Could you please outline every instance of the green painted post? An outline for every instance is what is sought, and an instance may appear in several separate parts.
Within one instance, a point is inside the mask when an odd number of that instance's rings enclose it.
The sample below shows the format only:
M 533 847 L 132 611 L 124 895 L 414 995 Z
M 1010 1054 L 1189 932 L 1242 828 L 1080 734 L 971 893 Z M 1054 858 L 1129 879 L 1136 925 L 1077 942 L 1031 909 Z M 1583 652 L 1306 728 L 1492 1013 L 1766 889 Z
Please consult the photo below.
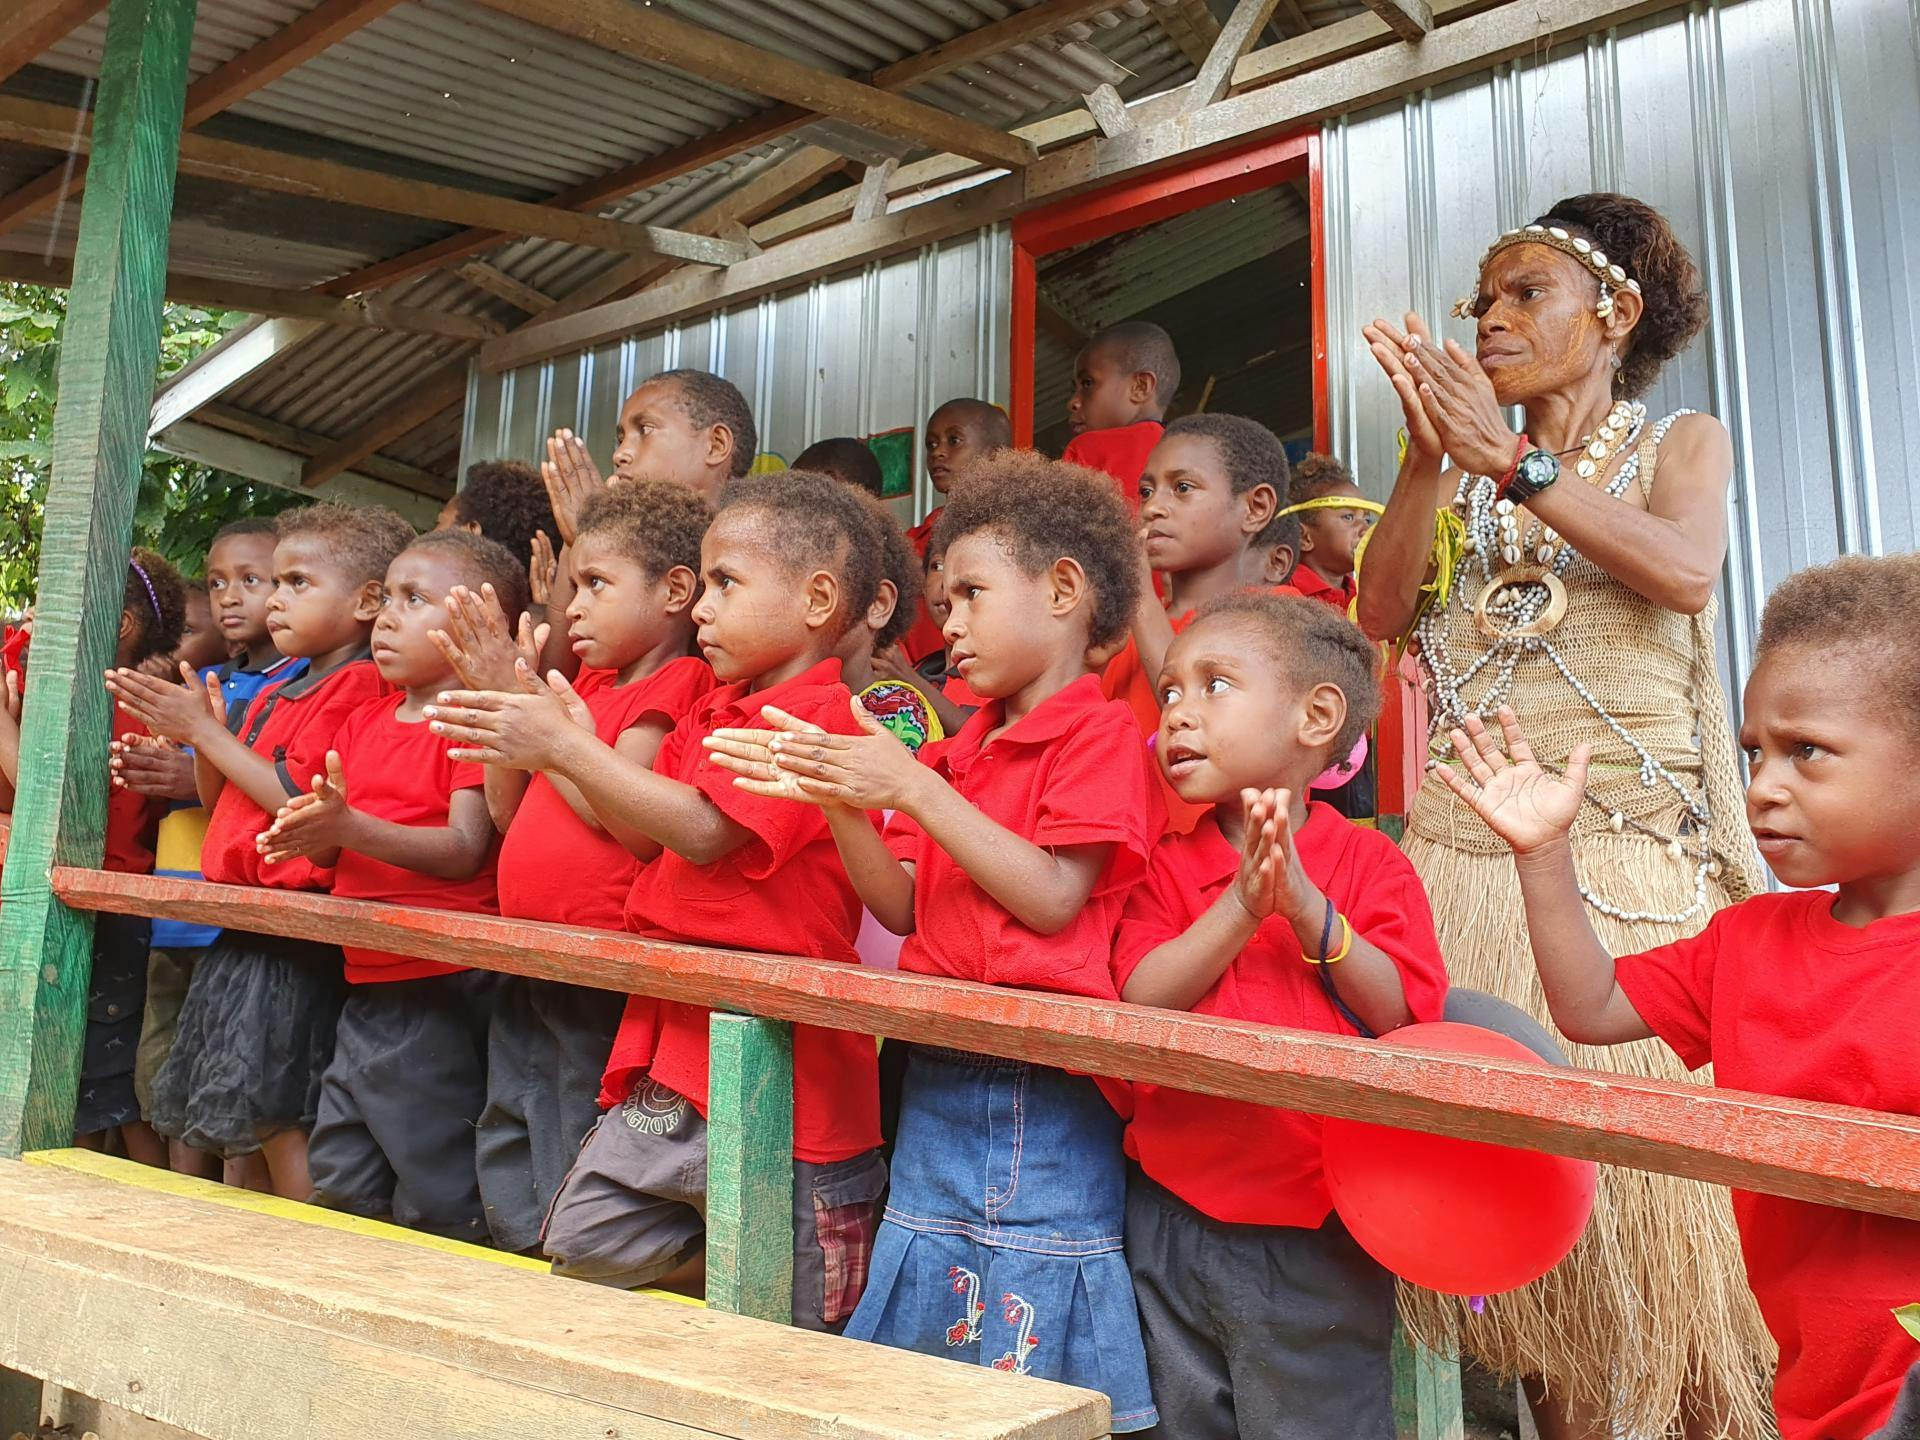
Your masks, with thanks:
M 712 1308 L 788 1324 L 792 1319 L 793 1181 L 792 1143 L 793 1059 L 791 1025 L 756 1017 L 715 1013 L 710 1020 L 710 1055 L 706 1278 L 706 1298 Z
M 1393 1350 L 1394 1399 L 1397 1440 L 1463 1440 L 1464 1426 L 1462 1392 L 1459 1361 L 1417 1344 L 1397 1324 Z
M 195 0 L 111 0 L 62 356 L 30 675 L 21 744 L 22 767 L 0 905 L 0 1156 L 70 1141 L 90 967 L 92 920 L 57 903 L 48 888 L 50 866 L 98 864 L 102 856 L 109 712 L 100 674 L 113 661 L 135 502 L 157 361 L 166 253 Z

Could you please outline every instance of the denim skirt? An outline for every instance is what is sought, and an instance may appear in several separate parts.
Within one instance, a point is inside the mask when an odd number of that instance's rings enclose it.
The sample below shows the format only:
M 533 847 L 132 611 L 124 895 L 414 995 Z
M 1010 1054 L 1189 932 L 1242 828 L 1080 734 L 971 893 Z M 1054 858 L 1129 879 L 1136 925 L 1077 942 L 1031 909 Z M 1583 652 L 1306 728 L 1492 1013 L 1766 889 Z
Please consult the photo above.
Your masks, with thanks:
M 867 1290 L 846 1331 L 847 1336 L 1101 1391 L 1111 1398 L 1115 1434 L 1155 1425 L 1140 1323 L 1123 1246 L 1126 1179 L 1120 1121 L 1091 1080 L 1027 1063 L 917 1046 L 908 1060 L 889 1199 L 875 1245 Z

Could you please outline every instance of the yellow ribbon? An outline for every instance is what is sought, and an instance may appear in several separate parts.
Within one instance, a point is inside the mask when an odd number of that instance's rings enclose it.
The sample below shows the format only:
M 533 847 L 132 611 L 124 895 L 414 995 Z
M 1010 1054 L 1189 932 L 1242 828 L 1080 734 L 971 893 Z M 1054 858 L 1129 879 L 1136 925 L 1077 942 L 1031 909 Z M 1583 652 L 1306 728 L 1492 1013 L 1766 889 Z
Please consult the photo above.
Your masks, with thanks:
M 1429 560 L 1433 568 L 1433 577 L 1421 586 L 1413 616 L 1406 630 L 1393 644 L 1393 658 L 1397 663 L 1419 622 L 1430 609 L 1447 606 L 1452 582 L 1466 539 L 1465 522 L 1450 507 L 1436 510 L 1434 534 Z M 1354 567 L 1355 584 L 1357 593 L 1365 554 L 1374 531 L 1370 529 L 1356 548 Z M 1370 505 L 1374 502 L 1356 502 Z
M 1327 495 L 1290 505 L 1278 511 L 1275 518 L 1308 511 L 1327 509 L 1356 509 L 1371 512 L 1377 516 L 1385 513 L 1385 505 L 1380 502 L 1362 498 L 1337 495 Z

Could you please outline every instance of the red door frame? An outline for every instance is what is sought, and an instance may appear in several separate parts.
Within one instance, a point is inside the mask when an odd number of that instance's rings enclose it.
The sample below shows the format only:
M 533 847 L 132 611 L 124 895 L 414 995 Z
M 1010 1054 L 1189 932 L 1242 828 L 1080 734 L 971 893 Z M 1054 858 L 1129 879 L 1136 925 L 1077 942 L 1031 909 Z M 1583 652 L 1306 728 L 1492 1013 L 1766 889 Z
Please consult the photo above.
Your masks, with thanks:
M 1313 389 L 1315 448 L 1325 450 L 1330 440 L 1324 262 L 1324 210 L 1320 136 L 1317 129 L 1257 141 L 1209 156 L 1191 164 L 1119 180 L 1112 185 L 1027 212 L 1013 221 L 1012 289 L 1009 411 L 1016 445 L 1031 445 L 1033 436 L 1035 313 L 1038 257 L 1171 217 L 1307 175 L 1310 221 Z

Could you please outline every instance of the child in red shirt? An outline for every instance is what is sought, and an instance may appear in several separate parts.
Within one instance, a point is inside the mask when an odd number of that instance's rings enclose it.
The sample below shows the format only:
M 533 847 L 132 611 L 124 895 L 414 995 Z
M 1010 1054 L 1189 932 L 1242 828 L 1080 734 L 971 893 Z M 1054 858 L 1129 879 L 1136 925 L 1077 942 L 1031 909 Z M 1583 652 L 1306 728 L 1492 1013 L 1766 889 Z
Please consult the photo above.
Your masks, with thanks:
M 1597 940 L 1587 916 L 1566 837 L 1584 798 L 1588 747 L 1577 747 L 1560 777 L 1538 764 L 1511 711 L 1500 712 L 1507 750 L 1474 719 L 1452 737 L 1466 773 L 1443 767 L 1439 774 L 1515 851 L 1534 955 L 1556 1025 L 1571 1039 L 1596 1046 L 1660 1036 L 1692 1067 L 1713 1064 L 1716 1083 L 1729 1088 L 1920 1115 L 1920 1077 L 1910 1059 L 1911 1022 L 1920 998 L 1920 833 L 1887 789 L 1920 766 L 1920 693 L 1915 687 L 1913 615 L 1920 609 L 1920 554 L 1848 559 L 1788 578 L 1766 604 L 1739 740 L 1748 758 L 1747 815 L 1764 859 L 1791 892 L 1758 895 L 1718 912 L 1699 936 L 1616 961 Z M 1889 1312 L 1920 1297 L 1920 1223 L 1736 1190 L 1733 1197 L 1749 1282 L 1781 1354 L 1773 1395 L 1782 1440 L 1861 1440 L 1888 1418 L 1917 1347 Z
M 945 548 L 952 611 L 945 629 L 963 676 L 989 702 L 949 741 L 924 747 L 918 761 L 871 717 L 856 713 L 862 735 L 821 734 L 821 723 L 774 701 L 759 712 L 787 733 L 723 732 L 709 743 L 747 791 L 818 805 L 825 818 L 862 900 L 885 927 L 904 937 L 900 969 L 1114 1000 L 1110 945 L 1126 891 L 1138 881 L 1162 820 L 1131 715 L 1101 696 L 1087 654 L 1121 635 L 1139 585 L 1129 518 L 1106 478 L 1023 451 L 979 463 L 945 510 L 934 545 Z M 1124 1185 L 1117 1118 L 1092 1080 L 1017 1062 L 916 1047 L 907 1063 L 890 1201 L 874 1252 L 872 1284 L 848 1328 L 850 1336 L 1101 1389 L 1111 1397 L 1117 1433 L 1156 1423 L 1119 1236 Z M 869 809 L 894 811 L 883 841 L 866 821 Z
M 940 405 L 927 420 L 924 442 L 928 478 L 935 492 L 944 499 L 954 481 L 976 462 L 1012 445 L 1011 425 L 1004 410 L 984 400 L 957 397 Z M 915 622 L 901 643 L 909 662 L 916 666 L 932 654 L 945 648 L 938 624 L 922 598 Z M 928 555 L 928 543 L 942 511 L 938 505 L 923 519 L 905 532 L 924 568 Z
M 569 552 L 573 597 L 565 615 L 570 647 L 583 664 L 572 702 L 579 723 L 615 754 L 641 767 L 651 767 L 667 734 L 716 683 L 706 662 L 690 655 L 701 540 L 709 520 L 708 505 L 689 489 L 666 481 L 634 480 L 606 490 L 584 505 Z M 487 1103 L 475 1132 L 479 1185 L 493 1244 L 513 1252 L 534 1252 L 555 1193 L 599 1115 L 599 1084 L 628 996 L 584 986 L 504 974 L 499 980 L 487 1047 Z M 498 867 L 500 912 L 513 917 L 620 932 L 627 896 L 653 844 L 611 815 L 604 819 L 563 775 L 486 766 L 485 792 L 496 827 L 504 832 Z M 462 683 L 477 689 L 518 690 L 515 647 L 497 602 L 456 589 L 447 647 Z
M 346 719 L 309 792 L 286 802 L 258 843 L 269 864 L 300 857 L 333 870 L 332 893 L 347 898 L 488 914 L 497 912 L 495 857 L 498 838 L 486 808 L 481 767 L 453 762 L 427 724 L 424 708 L 456 675 L 432 632 L 448 625 L 447 598 L 456 587 L 490 584 L 512 614 L 526 603 L 525 571 L 496 541 L 451 529 L 416 540 L 388 566 L 371 644 L 373 663 L 396 694 L 366 703 Z M 488 1237 L 474 1169 L 474 1127 L 485 1102 L 485 1043 L 495 976 L 451 963 L 348 946 L 344 947 L 349 993 L 340 1015 L 335 1052 L 325 1072 L 309 1151 L 314 1203 L 474 1242 Z
M 1163 328 L 1150 322 L 1128 321 L 1105 328 L 1091 338 L 1076 357 L 1074 387 L 1067 406 L 1067 419 L 1074 434 L 1061 459 L 1112 475 L 1129 507 L 1137 507 L 1137 484 L 1148 457 L 1164 432 L 1163 418 L 1180 385 L 1180 364 L 1170 336 Z
M 1292 584 L 1303 594 L 1348 615 L 1356 593 L 1355 558 L 1360 545 L 1377 518 L 1380 506 L 1364 499 L 1348 468 L 1333 456 L 1315 453 L 1305 457 L 1294 474 L 1287 502 L 1288 512 L 1298 516 L 1301 529 L 1299 563 Z M 1346 507 L 1336 502 L 1349 499 L 1363 502 Z
M 570 781 L 608 824 L 631 827 L 658 858 L 642 867 L 625 902 L 626 929 L 651 938 L 806 955 L 856 964 L 860 906 L 820 813 L 735 789 L 728 773 L 708 763 L 701 741 L 719 729 L 752 722 L 766 703 L 804 715 L 817 727 L 851 731 L 851 698 L 833 653 L 849 628 L 863 623 L 877 591 L 875 548 L 862 502 L 851 489 L 823 476 L 778 471 L 730 485 L 701 544 L 703 591 L 692 612 L 699 648 L 720 681 L 669 734 L 650 768 L 620 755 L 570 721 L 556 695 L 451 692 L 433 707 L 434 729 L 464 757 L 543 771 Z M 622 1021 L 602 1083 L 603 1114 L 558 1192 L 543 1240 L 558 1273 L 620 1286 L 695 1286 L 705 1235 L 708 1010 L 635 996 Z M 871 1037 L 798 1025 L 794 1028 L 794 1323 L 814 1329 L 838 1329 L 862 1290 L 885 1165 L 880 1158 L 875 1046 Z
M 1385 835 L 1353 826 L 1324 804 L 1306 802 L 1306 786 L 1335 758 L 1347 753 L 1378 709 L 1377 651 L 1355 625 L 1304 599 L 1241 591 L 1212 599 L 1169 648 L 1161 673 L 1160 765 L 1184 800 L 1213 807 L 1192 833 L 1162 841 L 1145 882 L 1130 897 L 1113 960 L 1126 1001 L 1335 1033 L 1371 1035 L 1441 1016 L 1447 982 L 1425 894 L 1409 863 Z M 1126 1236 L 1156 1396 L 1188 1436 L 1225 1440 L 1269 1434 L 1274 1415 L 1300 1435 L 1391 1439 L 1394 1279 L 1362 1252 L 1333 1215 L 1320 1164 L 1320 1120 L 1309 1115 L 1137 1083 L 1125 1148 L 1139 1166 L 1129 1185 Z

